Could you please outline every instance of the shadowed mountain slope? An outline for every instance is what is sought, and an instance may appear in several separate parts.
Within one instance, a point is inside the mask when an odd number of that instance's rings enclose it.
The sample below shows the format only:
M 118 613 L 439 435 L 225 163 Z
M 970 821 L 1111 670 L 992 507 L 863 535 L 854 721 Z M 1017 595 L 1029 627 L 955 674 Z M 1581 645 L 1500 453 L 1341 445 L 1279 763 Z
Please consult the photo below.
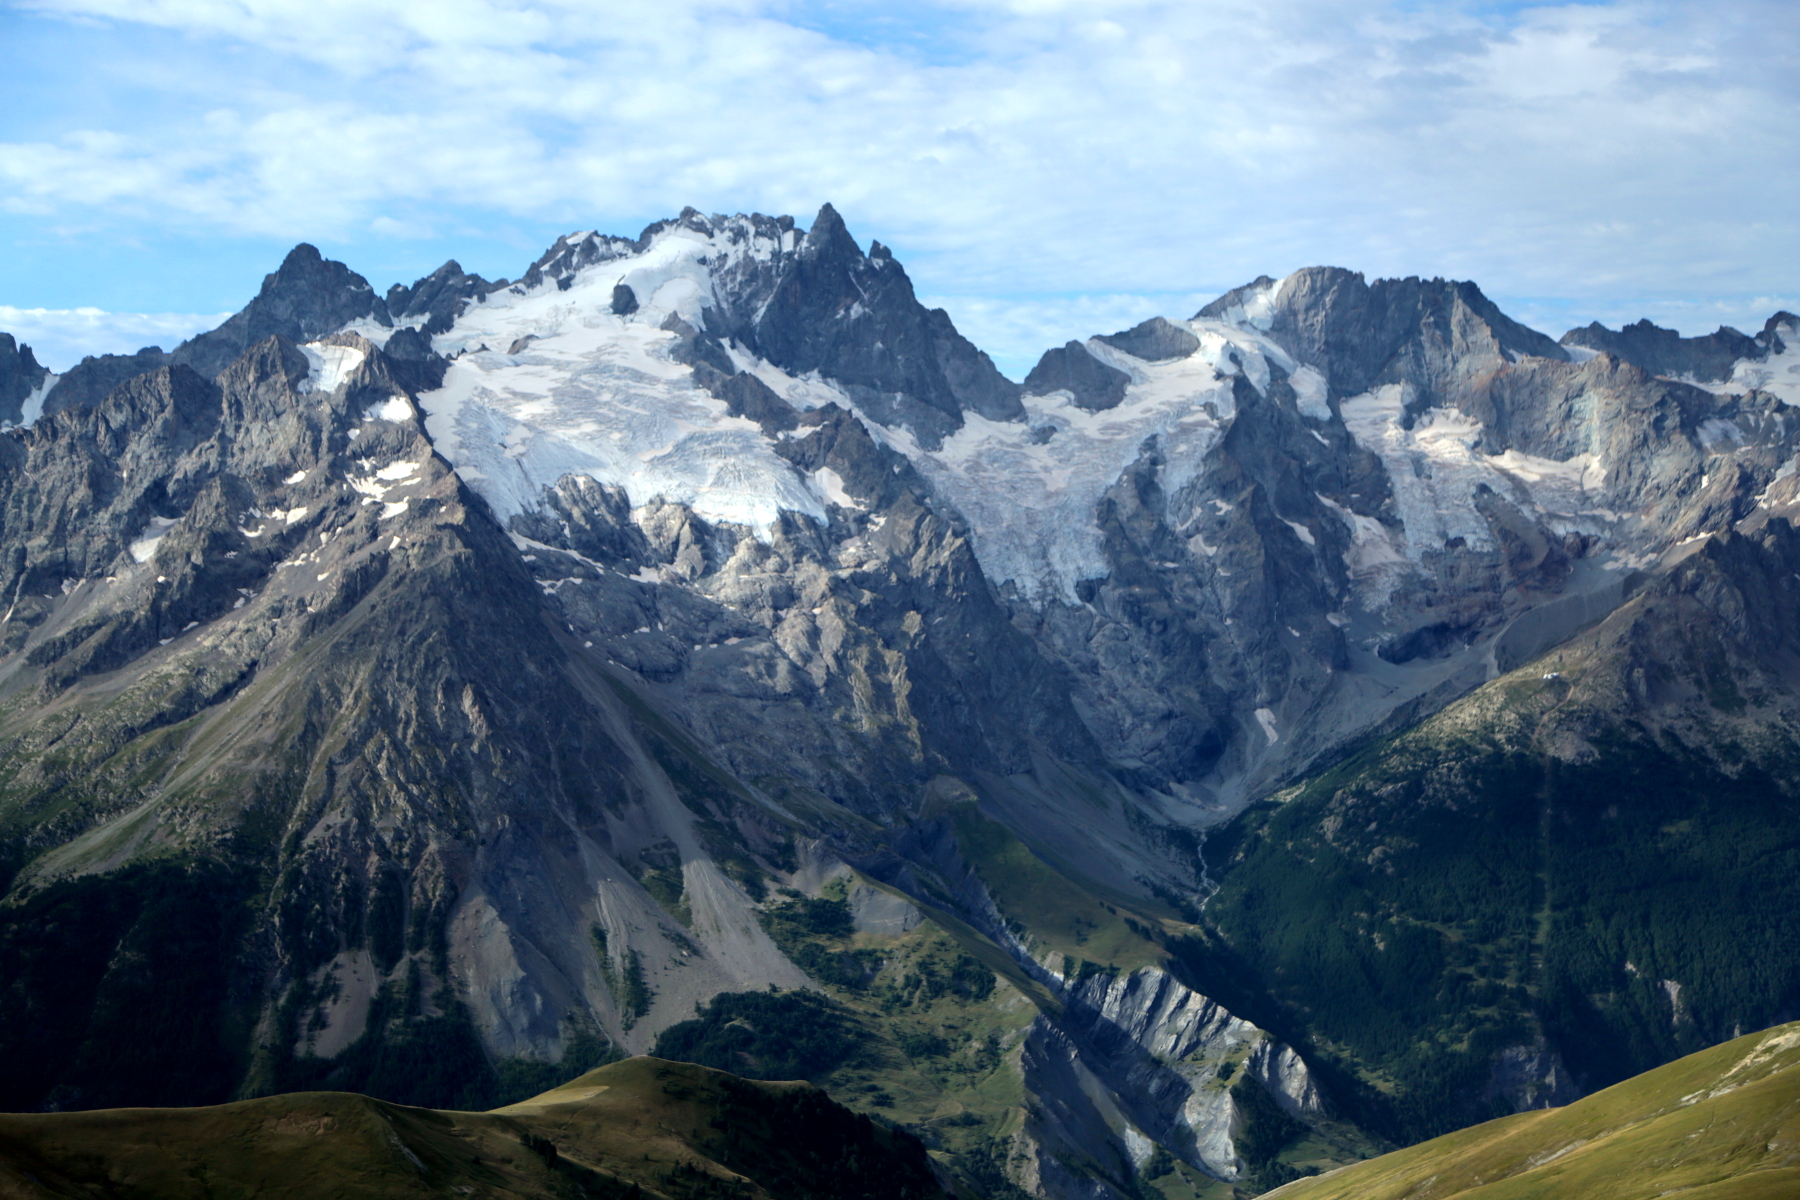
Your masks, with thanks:
M 794 1198 L 798 1200 L 937 1200 L 945 1195 L 919 1142 L 851 1112 L 804 1083 L 754 1083 L 701 1067 L 636 1057 L 592 1072 L 538 1097 L 489 1113 L 433 1111 L 336 1092 L 304 1092 L 199 1109 L 120 1109 L 68 1114 L 0 1116 L 0 1189 L 20 1200 L 78 1195 L 123 1200 L 195 1197 L 377 1198 L 457 1194 L 669 1200 Z
M 1785 931 L 1800 902 L 1800 573 L 1800 536 L 1787 520 L 1756 521 L 1686 548 L 1599 625 L 1392 739 L 1380 741 L 1210 834 L 1205 851 L 1218 886 L 1204 908 L 1208 935 L 1186 943 L 1195 985 L 1365 1081 L 1367 1121 L 1402 1141 L 1478 1119 L 1486 1106 L 1557 1103 L 1800 1010 L 1800 955 Z

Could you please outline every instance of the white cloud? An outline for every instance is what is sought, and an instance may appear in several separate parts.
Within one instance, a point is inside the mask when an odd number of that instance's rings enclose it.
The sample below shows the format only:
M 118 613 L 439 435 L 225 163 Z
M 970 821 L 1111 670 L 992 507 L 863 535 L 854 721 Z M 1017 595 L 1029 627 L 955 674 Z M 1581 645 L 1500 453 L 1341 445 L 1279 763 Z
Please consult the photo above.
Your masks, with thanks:
M 150 344 L 168 350 L 197 333 L 216 327 L 231 314 L 141 313 L 117 313 L 89 307 L 69 309 L 23 308 L 0 304 L 0 327 L 31 347 L 38 362 L 54 371 L 64 372 L 88 355 L 131 353 Z
M 1785 0 L 1544 5 L 1495 16 L 1490 6 L 1305 0 L 972 1 L 935 6 L 671 1 L 651 6 L 481 0 L 40 0 L 34 12 L 174 30 L 189 61 L 133 65 L 113 87 L 144 100 L 137 121 L 0 140 L 0 206 L 19 215 L 104 211 L 151 224 L 347 242 L 499 217 L 610 227 L 607 214 L 671 214 L 683 206 L 810 214 L 831 199 L 861 235 L 893 243 L 923 289 L 948 297 L 1022 297 L 1012 317 L 967 301 L 968 318 L 1028 338 L 1023 322 L 1064 295 L 1178 295 L 1323 261 L 1379 273 L 1473 276 L 1490 292 L 1625 304 L 1677 294 L 1703 305 L 1792 291 L 1800 175 L 1795 170 L 1800 31 Z M 1030 354 L 1020 343 L 990 346 L 1002 358 Z

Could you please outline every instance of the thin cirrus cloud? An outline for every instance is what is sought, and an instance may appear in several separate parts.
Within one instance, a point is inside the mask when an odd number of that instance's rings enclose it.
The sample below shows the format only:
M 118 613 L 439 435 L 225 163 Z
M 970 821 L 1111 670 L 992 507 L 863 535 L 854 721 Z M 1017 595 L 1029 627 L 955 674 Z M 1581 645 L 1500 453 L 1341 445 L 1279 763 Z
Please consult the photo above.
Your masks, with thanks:
M 99 64 L 75 78 L 45 77 L 0 120 L 0 221 L 34 240 L 92 243 L 125 229 L 261 245 L 312 239 L 371 275 L 502 240 L 521 256 L 488 269 L 516 274 L 532 235 L 596 225 L 617 233 L 682 208 L 810 213 L 830 199 L 860 235 L 893 244 L 920 288 L 1015 375 L 1046 346 L 1097 331 L 1091 320 L 1191 312 L 1190 302 L 1256 276 L 1327 261 L 1369 273 L 1473 277 L 1504 303 L 1548 321 L 1654 317 L 1693 331 L 1720 320 L 1759 325 L 1766 301 L 1795 295 L 1796 124 L 1784 117 L 1800 96 L 1800 27 L 1784 0 L 1556 5 L 1268 0 L 1170 4 L 1154 0 L 960 0 L 932 5 L 674 0 L 656 6 L 399 0 L 38 0 L 6 11 L 7 24 Z M 181 295 L 167 303 L 198 308 L 225 298 Z

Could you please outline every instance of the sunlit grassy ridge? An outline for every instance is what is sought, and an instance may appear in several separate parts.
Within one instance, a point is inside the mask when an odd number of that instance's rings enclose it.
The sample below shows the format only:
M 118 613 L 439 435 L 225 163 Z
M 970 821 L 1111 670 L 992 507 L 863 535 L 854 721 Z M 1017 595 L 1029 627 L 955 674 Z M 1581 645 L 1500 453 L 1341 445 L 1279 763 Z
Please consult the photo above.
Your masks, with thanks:
M 459 1195 L 599 1198 L 603 1200 L 787 1200 L 933 1200 L 941 1196 L 920 1143 L 840 1107 L 805 1082 L 756 1083 L 702 1067 L 641 1057 L 602 1067 L 534 1099 L 486 1114 L 409 1108 L 349 1093 L 298 1093 L 194 1109 L 122 1109 L 75 1113 L 0 1115 L 0 1195 L 33 1199 L 68 1196 L 289 1200 Z
M 1688 1200 L 1784 1200 L 1800 1194 L 1800 1022 L 1741 1037 L 1640 1075 L 1562 1108 L 1521 1113 L 1466 1129 L 1270 1193 L 1284 1200 L 1552 1200 L 1583 1197 L 1634 1200 L 1673 1195 Z

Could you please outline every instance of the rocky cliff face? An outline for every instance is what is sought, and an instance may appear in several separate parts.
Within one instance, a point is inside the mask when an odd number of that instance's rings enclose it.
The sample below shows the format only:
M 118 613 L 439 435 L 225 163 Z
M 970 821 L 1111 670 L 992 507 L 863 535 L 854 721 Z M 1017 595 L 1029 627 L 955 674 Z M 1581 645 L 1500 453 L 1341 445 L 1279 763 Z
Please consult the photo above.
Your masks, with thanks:
M 1765 359 L 1771 351 L 1779 352 L 1776 329 L 1785 314 L 1778 314 L 1755 339 L 1725 325 L 1712 334 L 1684 339 L 1675 330 L 1661 328 L 1646 320 L 1627 325 L 1615 332 L 1596 322 L 1586 327 L 1568 332 L 1561 340 L 1562 346 L 1608 353 L 1656 375 L 1719 383 L 1729 380 L 1739 361 Z
M 18 423 L 24 418 L 25 409 L 35 400 L 41 409 L 43 391 L 50 377 L 48 370 L 37 363 L 29 346 L 20 345 L 10 334 L 0 334 L 0 420 Z
M 290 252 L 276 272 L 265 278 L 261 291 L 251 303 L 216 329 L 186 341 L 170 355 L 173 362 L 188 366 L 206 377 L 216 376 L 252 345 L 277 334 L 298 343 L 338 331 L 364 318 L 384 327 L 392 323 L 386 305 L 365 280 L 342 264 L 324 259 L 315 247 L 303 243 Z
M 1177 1150 L 1185 1160 L 1220 1178 L 1238 1179 L 1245 1169 L 1232 1135 L 1242 1132 L 1242 1116 L 1227 1084 L 1236 1070 L 1261 1084 L 1291 1116 L 1316 1119 L 1326 1115 L 1321 1096 L 1304 1063 L 1260 1029 L 1228 1013 L 1214 1001 L 1187 988 L 1156 967 L 1117 976 L 1096 974 L 1072 983 L 1065 994 L 1071 1028 L 1087 1045 L 1086 1063 L 1096 1078 L 1106 1080 L 1119 1108 L 1138 1132 L 1136 1169 L 1144 1166 L 1154 1145 Z M 1055 1048 L 1073 1046 L 1072 1038 L 1053 1035 L 1049 1022 L 1041 1022 L 1040 1070 L 1048 1071 Z M 1082 1090 L 1042 1085 L 1039 1091 L 1072 1099 Z M 1094 1126 L 1097 1113 L 1087 1115 L 1086 1125 Z
M 1342 1114 L 1300 1039 L 1181 984 L 1171 971 L 1213 890 L 1199 835 L 1363 737 L 1406 727 L 1579 632 L 1750 536 L 1781 539 L 1796 482 L 1781 321 L 1704 387 L 1659 375 L 1637 342 L 1581 354 L 1509 321 L 1470 283 L 1365 280 L 1335 268 L 1255 281 L 1200 311 L 1057 348 L 1018 386 L 915 296 L 903 269 L 879 243 L 864 254 L 829 207 L 803 232 L 790 218 L 681 216 L 632 238 L 569 234 L 510 284 L 445 267 L 383 297 L 347 268 L 299 246 L 238 316 L 173 351 L 88 361 L 59 380 L 0 343 L 0 401 L 46 414 L 0 437 L 1 846 L 13 920 L 0 942 L 20 981 L 0 1004 L 22 1030 L 59 995 L 54 1036 L 24 1045 L 8 1105 L 126 1103 L 191 1046 L 172 1038 L 135 1073 L 104 1072 L 105 1049 L 178 1008 L 140 995 L 142 979 L 202 981 L 207 1074 L 194 1097 L 328 1084 L 377 1088 L 426 1057 L 492 1085 L 605 1040 L 636 1050 L 719 992 L 822 986 L 860 997 L 878 941 L 801 954 L 775 909 L 850 873 L 879 886 L 1019 990 L 1007 1055 L 969 1052 L 994 1075 L 996 1171 L 1043 1196 L 1124 1197 L 1169 1161 L 1219 1179 L 1280 1179 L 1273 1154 Z M 1560 1065 L 1531 1030 L 1493 1051 L 1486 1102 L 1537 1103 Z M 200 941 L 159 946 L 153 929 L 179 901 Z M 46 950 L 55 912 L 78 930 Z

